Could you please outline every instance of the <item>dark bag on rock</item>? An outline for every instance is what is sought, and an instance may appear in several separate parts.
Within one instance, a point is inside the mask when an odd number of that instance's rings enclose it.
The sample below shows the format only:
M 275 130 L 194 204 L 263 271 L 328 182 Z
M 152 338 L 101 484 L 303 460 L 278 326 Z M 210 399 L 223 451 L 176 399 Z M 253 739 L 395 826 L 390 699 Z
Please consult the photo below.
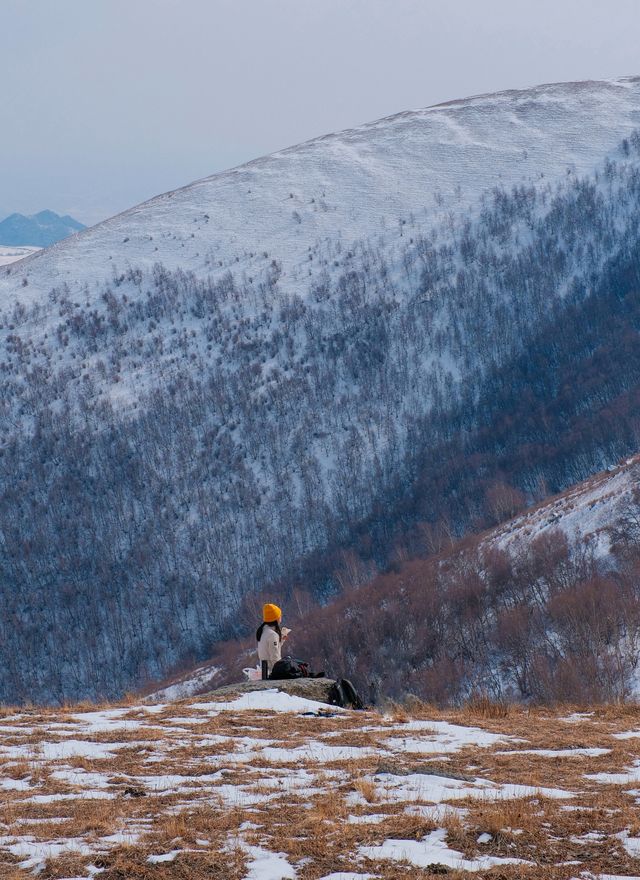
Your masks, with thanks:
M 336 705 L 345 708 L 349 708 L 362 711 L 365 707 L 353 684 L 349 680 L 343 679 L 338 679 L 332 686 L 329 693 L 329 701 L 332 705 Z
M 276 662 L 269 677 L 272 680 L 286 680 L 310 677 L 310 671 L 307 663 L 288 657 Z

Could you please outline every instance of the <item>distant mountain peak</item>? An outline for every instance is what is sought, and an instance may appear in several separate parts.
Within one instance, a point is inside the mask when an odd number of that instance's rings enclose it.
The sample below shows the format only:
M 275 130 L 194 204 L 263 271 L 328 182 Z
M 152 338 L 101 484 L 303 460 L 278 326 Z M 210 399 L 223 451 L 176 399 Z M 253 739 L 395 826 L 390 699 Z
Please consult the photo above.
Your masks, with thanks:
M 68 215 L 61 216 L 48 208 L 35 214 L 27 216 L 19 213 L 12 213 L 0 223 L 0 245 L 9 246 L 24 246 L 47 247 L 66 238 L 76 232 L 83 230 L 85 226 Z
M 38 220 L 44 222 L 51 222 L 61 218 L 58 214 L 54 212 L 49 209 L 46 209 L 39 212 L 34 215 L 29 215 L 31 220 L 32 219 Z

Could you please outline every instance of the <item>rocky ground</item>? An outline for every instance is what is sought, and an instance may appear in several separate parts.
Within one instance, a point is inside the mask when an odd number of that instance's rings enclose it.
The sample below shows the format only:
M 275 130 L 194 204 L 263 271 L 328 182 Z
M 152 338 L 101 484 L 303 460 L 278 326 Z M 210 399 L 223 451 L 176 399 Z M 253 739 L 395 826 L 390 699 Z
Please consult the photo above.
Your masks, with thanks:
M 0 718 L 0 875 L 4 880 L 88 878 L 100 875 L 101 880 L 200 880 L 217 877 L 226 880 L 360 880 L 433 877 L 552 878 L 559 880 L 640 876 L 640 711 L 636 707 L 552 711 L 502 707 L 480 702 L 459 711 L 440 712 L 422 704 L 386 712 L 351 712 L 262 685 L 251 692 L 209 695 L 173 703 L 136 703 L 104 707 L 75 706 L 57 710 L 3 709 Z
M 335 682 L 332 678 L 300 678 L 296 679 L 275 682 L 270 680 L 248 681 L 238 684 L 232 684 L 221 687 L 206 693 L 210 696 L 217 698 L 223 698 L 239 697 L 244 694 L 275 689 L 295 697 L 300 697 L 324 703 L 330 703 L 330 691 Z

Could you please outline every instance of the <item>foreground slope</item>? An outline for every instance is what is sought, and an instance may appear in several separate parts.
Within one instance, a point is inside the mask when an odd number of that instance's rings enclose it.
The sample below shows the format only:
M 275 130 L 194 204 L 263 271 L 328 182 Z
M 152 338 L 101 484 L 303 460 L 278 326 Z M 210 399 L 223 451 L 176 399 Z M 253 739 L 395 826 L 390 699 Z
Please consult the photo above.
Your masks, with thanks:
M 57 712 L 6 712 L 0 720 L 0 824 L 0 871 L 6 880 L 26 880 L 31 877 L 117 880 L 136 877 L 145 880 L 219 878 L 226 880 L 389 880 L 426 878 L 445 873 L 508 880 L 542 877 L 558 880 L 638 875 L 640 861 L 637 813 L 640 747 L 637 710 L 528 712 L 482 703 L 448 715 L 420 706 L 390 713 L 331 711 L 326 706 L 272 691 L 219 702 L 207 697 L 173 704 L 73 707 Z
M 638 269 L 640 197 L 640 80 L 566 84 L 471 99 L 396 117 L 305 144 L 155 199 L 0 273 L 0 543 L 1 647 L 0 700 L 60 701 L 81 695 L 113 696 L 182 664 L 209 656 L 213 642 L 235 630 L 246 595 L 274 584 L 303 584 L 324 599 L 339 589 L 334 563 L 344 549 L 358 549 L 373 567 L 387 564 L 396 542 L 418 522 L 447 522 L 455 535 L 488 523 L 497 482 L 509 482 L 530 502 L 567 486 L 637 449 L 640 373 Z

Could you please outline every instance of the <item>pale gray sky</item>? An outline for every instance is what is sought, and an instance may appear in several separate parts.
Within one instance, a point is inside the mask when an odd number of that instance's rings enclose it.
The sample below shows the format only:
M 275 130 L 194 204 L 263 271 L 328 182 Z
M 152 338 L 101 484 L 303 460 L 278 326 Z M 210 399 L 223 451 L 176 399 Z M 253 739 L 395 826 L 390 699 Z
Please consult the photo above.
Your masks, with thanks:
M 303 0 L 0 0 L 0 73 L 4 84 L 0 101 L 0 218 L 13 211 L 32 213 L 47 207 L 92 223 L 161 192 L 294 143 L 400 111 L 479 93 L 570 79 L 597 79 L 639 73 L 640 2 L 634 0 Z

